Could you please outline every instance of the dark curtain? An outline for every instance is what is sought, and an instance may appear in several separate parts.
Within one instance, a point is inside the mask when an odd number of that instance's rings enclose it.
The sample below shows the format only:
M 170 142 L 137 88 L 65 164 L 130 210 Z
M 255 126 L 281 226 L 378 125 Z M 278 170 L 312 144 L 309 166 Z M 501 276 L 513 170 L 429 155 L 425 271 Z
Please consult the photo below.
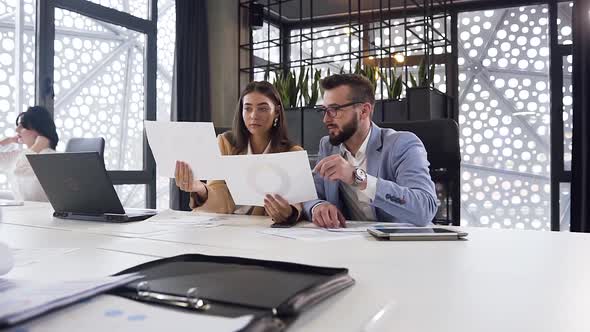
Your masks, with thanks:
M 590 0 L 575 0 L 573 10 L 573 83 L 573 150 L 571 196 L 571 231 L 580 232 L 590 232 Z
M 210 105 L 208 35 L 206 1 L 184 0 L 176 0 L 176 40 L 173 90 L 172 121 L 211 121 Z M 170 208 L 177 210 L 189 210 L 189 194 L 181 192 L 172 179 L 170 189 Z

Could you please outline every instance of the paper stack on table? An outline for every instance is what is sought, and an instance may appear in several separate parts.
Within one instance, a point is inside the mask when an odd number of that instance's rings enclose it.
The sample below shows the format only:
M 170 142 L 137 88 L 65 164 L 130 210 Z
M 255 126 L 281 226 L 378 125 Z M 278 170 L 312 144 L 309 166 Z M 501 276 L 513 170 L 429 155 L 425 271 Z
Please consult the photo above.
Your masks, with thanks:
M 25 266 L 38 263 L 46 260 L 52 258 L 61 256 L 78 250 L 80 248 L 13 248 L 11 249 L 14 260 L 14 266 L 18 267 Z
M 65 306 L 104 292 L 135 280 L 142 277 L 137 274 L 130 274 L 113 277 L 107 277 L 85 280 L 80 280 L 53 282 L 44 282 L 6 279 L 0 279 L 0 326 L 5 325 L 12 325 L 47 312 L 51 310 Z
M 38 263 L 46 260 L 50 258 L 58 257 L 78 250 L 78 248 L 10 248 L 4 244 L 0 243 L 0 276 L 10 272 L 12 268 L 26 266 Z
M 15 328 L 15 331 L 92 331 L 125 332 L 129 331 L 156 332 L 171 330 L 184 330 L 180 328 L 185 326 L 187 330 L 225 332 L 240 331 L 249 324 L 253 317 L 249 315 L 236 317 L 227 317 L 204 314 L 194 311 L 178 309 L 139 302 L 113 295 L 101 295 L 79 304 L 65 308 L 55 313 L 25 323 Z
M 14 265 L 14 259 L 13 254 L 10 248 L 4 244 L 0 242 L 0 276 L 5 274 L 9 272 L 12 268 Z
M 84 231 L 100 234 L 106 234 L 127 237 L 139 237 L 154 236 L 176 231 L 180 228 L 202 227 L 201 228 L 215 227 L 221 224 L 210 216 L 200 216 L 191 212 L 181 211 L 165 210 L 150 218 L 146 222 L 128 223 L 101 223 L 88 228 Z
M 260 231 L 260 233 L 287 238 L 306 241 L 325 241 L 349 239 L 361 237 L 362 233 L 356 232 L 348 233 L 332 232 L 319 228 L 294 227 L 292 228 L 271 228 Z
M 54 309 L 88 298 L 140 278 L 142 276 L 135 274 L 129 274 L 115 277 L 107 277 L 88 280 L 81 280 L 50 282 L 45 282 L 0 278 L 0 327 L 6 325 L 12 325 Z M 23 263 L 28 264 L 36 262 L 35 257 L 40 255 L 39 250 L 29 249 L 11 249 L 0 242 L 0 276 L 6 274 L 16 265 Z M 54 251 L 51 247 L 49 254 L 56 252 L 71 252 L 74 248 L 56 248 Z
M 193 227 L 213 227 L 222 225 L 218 217 L 199 215 L 193 212 L 187 211 L 178 211 L 170 209 L 167 209 L 148 219 L 148 222 L 153 225 L 170 226 Z

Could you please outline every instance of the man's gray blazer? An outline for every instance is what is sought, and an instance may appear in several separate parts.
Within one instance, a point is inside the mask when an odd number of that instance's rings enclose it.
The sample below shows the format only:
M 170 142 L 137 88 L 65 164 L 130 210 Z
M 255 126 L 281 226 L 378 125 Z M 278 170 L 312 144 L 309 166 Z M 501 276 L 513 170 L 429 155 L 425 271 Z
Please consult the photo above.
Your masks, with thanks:
M 373 123 L 367 149 L 367 173 L 377 178 L 376 196 L 372 203 L 373 211 L 377 221 L 383 222 L 409 223 L 419 226 L 429 225 L 435 216 L 437 209 L 435 186 L 430 176 L 426 151 L 423 144 L 417 136 L 409 132 L 399 132 L 391 129 L 381 128 Z M 349 220 L 349 213 L 343 196 L 340 191 L 341 182 L 328 180 L 314 173 L 314 180 L 319 199 L 310 201 L 304 203 L 304 212 L 308 220 L 312 220 L 311 210 L 317 204 L 323 201 L 333 203 Z M 318 160 L 334 154 L 340 154 L 340 147 L 331 145 L 327 135 L 320 140 Z

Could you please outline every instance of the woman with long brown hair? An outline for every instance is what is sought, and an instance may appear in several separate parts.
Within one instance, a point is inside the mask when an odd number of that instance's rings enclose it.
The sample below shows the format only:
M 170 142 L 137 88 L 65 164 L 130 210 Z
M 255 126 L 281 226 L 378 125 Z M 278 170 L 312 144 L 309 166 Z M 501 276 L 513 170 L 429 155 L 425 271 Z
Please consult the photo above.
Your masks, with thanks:
M 277 153 L 303 150 L 300 146 L 295 145 L 288 137 L 286 127 L 283 104 L 277 91 L 270 83 L 262 81 L 249 83 L 241 94 L 233 122 L 232 130 L 218 136 L 218 144 L 222 155 Z M 291 205 L 279 195 L 266 195 L 264 207 L 248 206 L 236 206 L 224 180 L 211 180 L 204 184 L 193 177 L 193 173 L 189 165 L 182 161 L 177 161 L 175 173 L 176 185 L 182 190 L 190 193 L 190 207 L 196 211 L 258 215 L 269 215 L 276 223 L 295 222 L 300 218 L 301 204 Z

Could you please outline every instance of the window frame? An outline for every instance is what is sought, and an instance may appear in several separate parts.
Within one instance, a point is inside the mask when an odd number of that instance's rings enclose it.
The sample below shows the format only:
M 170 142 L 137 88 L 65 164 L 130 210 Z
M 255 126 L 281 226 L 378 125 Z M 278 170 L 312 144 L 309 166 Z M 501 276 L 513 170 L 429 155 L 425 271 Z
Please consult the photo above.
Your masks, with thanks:
M 157 80 L 157 25 L 158 15 L 157 0 L 148 0 L 148 19 L 143 19 L 124 12 L 87 1 L 55 0 L 37 0 L 36 25 L 36 43 L 35 50 L 36 54 L 35 71 L 35 104 L 45 106 L 53 115 L 54 109 L 54 94 L 53 90 L 55 23 L 55 9 L 58 8 L 74 12 L 78 14 L 145 34 L 146 40 L 144 71 L 144 95 L 145 101 L 144 120 L 156 120 L 157 108 L 156 84 Z M 116 170 L 108 172 L 114 185 L 129 184 L 146 184 L 146 200 L 145 204 L 147 208 L 155 208 L 157 191 L 156 184 L 156 165 L 144 132 L 143 139 L 143 169 L 131 171 Z

